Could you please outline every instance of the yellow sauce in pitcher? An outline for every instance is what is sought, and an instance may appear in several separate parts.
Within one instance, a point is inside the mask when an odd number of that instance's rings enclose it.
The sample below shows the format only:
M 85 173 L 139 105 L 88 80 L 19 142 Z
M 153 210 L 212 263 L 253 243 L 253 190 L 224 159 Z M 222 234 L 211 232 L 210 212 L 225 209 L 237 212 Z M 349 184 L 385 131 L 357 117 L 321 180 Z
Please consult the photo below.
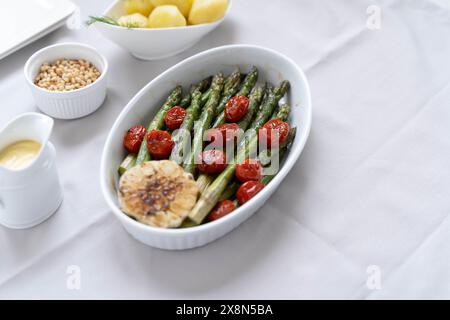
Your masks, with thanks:
M 30 140 L 24 140 L 12 144 L 0 151 L 0 166 L 13 170 L 20 170 L 25 168 L 30 165 L 32 161 L 36 158 L 41 148 L 40 143 Z

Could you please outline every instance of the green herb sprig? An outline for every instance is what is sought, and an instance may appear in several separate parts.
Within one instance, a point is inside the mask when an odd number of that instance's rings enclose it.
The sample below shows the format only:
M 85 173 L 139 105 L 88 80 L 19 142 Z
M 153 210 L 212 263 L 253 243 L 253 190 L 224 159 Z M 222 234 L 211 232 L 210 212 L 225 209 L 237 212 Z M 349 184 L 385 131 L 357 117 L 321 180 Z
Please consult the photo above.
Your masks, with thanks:
M 129 23 L 125 25 L 120 24 L 114 19 L 110 17 L 106 16 L 89 16 L 89 19 L 86 21 L 86 25 L 89 26 L 95 23 L 104 23 L 116 26 L 124 27 L 129 28 L 137 28 L 141 27 L 137 24 L 135 23 Z

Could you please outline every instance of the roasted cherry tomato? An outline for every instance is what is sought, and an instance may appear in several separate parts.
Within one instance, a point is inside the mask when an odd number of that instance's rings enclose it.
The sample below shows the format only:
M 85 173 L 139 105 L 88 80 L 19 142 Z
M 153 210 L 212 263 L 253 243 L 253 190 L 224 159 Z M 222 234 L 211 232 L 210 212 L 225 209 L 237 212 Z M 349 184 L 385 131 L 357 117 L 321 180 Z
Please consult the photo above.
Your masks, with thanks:
M 237 199 L 240 205 L 242 205 L 248 201 L 252 198 L 265 187 L 264 185 L 257 181 L 248 181 L 246 182 L 240 186 L 236 194 Z
M 262 177 L 262 167 L 260 161 L 253 159 L 248 159 L 241 163 L 236 165 L 236 170 L 235 174 L 238 180 L 244 183 L 244 182 L 251 181 L 259 181 Z
M 172 107 L 172 108 L 165 112 L 164 121 L 167 128 L 171 130 L 175 130 L 179 128 L 183 122 L 186 115 L 186 110 L 181 107 L 177 106 Z
M 233 202 L 230 200 L 225 200 L 218 203 L 207 217 L 207 221 L 211 222 L 219 219 L 225 216 L 235 210 L 235 206 Z
M 224 146 L 229 142 L 233 140 L 237 141 L 236 140 L 238 136 L 239 128 L 238 124 L 234 123 L 228 123 L 220 125 L 216 128 L 211 129 L 207 131 L 207 139 L 213 143 L 217 143 L 216 138 L 221 136 L 222 140 L 222 145 Z
M 285 141 L 288 135 L 290 127 L 288 123 L 283 121 L 279 119 L 273 119 L 266 122 L 263 126 L 259 131 L 259 137 L 260 141 L 266 141 L 269 148 L 273 145 L 277 145 Z
M 226 161 L 226 156 L 224 152 L 220 150 L 208 150 L 203 152 L 199 156 L 199 161 L 197 166 L 200 172 L 208 174 L 213 174 L 222 172 L 227 166 Z
M 151 157 L 157 160 L 166 159 L 170 156 L 174 143 L 171 136 L 167 131 L 157 130 L 153 130 L 148 133 L 147 138 L 147 147 Z
M 138 126 L 134 126 L 128 130 L 124 137 L 124 139 L 123 143 L 125 148 L 131 153 L 138 153 L 143 140 L 146 134 L 146 129 L 145 127 L 141 125 L 136 125 Z
M 240 120 L 244 117 L 247 112 L 249 105 L 249 99 L 245 96 L 233 96 L 227 103 L 225 107 L 225 118 L 227 122 L 236 122 Z

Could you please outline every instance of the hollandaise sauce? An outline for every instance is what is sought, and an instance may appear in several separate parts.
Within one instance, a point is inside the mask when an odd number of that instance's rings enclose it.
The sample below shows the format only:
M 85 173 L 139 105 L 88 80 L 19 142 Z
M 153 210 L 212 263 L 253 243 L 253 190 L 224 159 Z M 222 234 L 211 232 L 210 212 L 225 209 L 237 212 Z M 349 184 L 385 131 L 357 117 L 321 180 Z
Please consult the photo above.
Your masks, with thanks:
M 30 140 L 24 140 L 12 144 L 1 150 L 0 151 L 0 166 L 13 170 L 20 170 L 28 167 L 38 154 L 41 148 L 40 143 Z

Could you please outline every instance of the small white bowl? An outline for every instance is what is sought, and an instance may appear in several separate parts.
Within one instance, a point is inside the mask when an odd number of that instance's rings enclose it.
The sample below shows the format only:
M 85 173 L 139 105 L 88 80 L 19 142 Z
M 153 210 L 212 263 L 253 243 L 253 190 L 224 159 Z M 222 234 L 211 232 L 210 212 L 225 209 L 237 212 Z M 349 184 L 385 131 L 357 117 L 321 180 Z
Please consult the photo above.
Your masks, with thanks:
M 104 23 L 96 23 L 94 24 L 98 31 L 105 37 L 131 53 L 135 57 L 142 60 L 157 60 L 166 58 L 177 54 L 188 49 L 198 42 L 203 37 L 221 24 L 230 11 L 231 5 L 231 0 L 229 0 L 227 12 L 223 18 L 212 23 L 196 25 L 191 25 L 184 27 L 162 28 L 129 28 L 111 25 Z M 109 7 L 102 15 L 116 19 L 125 14 L 122 0 L 118 0 Z
M 209 50 L 196 55 L 181 62 L 163 73 L 148 84 L 131 100 L 118 117 L 109 134 L 103 151 L 100 176 L 102 191 L 106 200 L 112 211 L 129 233 L 138 240 L 148 245 L 164 249 L 177 250 L 192 248 L 204 245 L 225 235 L 247 219 L 262 206 L 274 192 L 296 162 L 304 147 L 310 131 L 312 114 L 310 92 L 309 86 L 305 75 L 295 62 L 283 55 L 270 49 L 247 45 L 230 45 Z M 242 72 L 247 72 L 253 64 L 259 69 L 259 82 L 269 81 L 274 84 L 278 84 L 283 79 L 290 80 L 291 88 L 286 98 L 292 107 L 290 122 L 293 127 L 297 127 L 297 134 L 293 144 L 279 172 L 267 186 L 251 200 L 230 214 L 216 221 L 195 227 L 182 229 L 162 229 L 149 226 L 136 221 L 129 217 L 120 210 L 117 197 L 118 173 L 117 169 L 126 154 L 122 143 L 124 133 L 133 125 L 147 123 L 158 110 L 166 97 L 176 84 L 180 84 L 187 88 L 191 84 L 199 81 L 207 76 L 215 74 L 219 72 L 230 73 L 238 66 Z
M 29 58 L 24 68 L 25 77 L 34 97 L 36 103 L 40 110 L 52 117 L 60 119 L 74 119 L 86 116 L 97 110 L 103 103 L 105 99 L 107 90 L 107 81 L 108 63 L 105 57 L 92 47 L 84 44 L 76 43 L 61 43 L 46 47 L 38 51 Z M 46 90 L 34 84 L 34 80 L 38 73 L 41 65 L 46 62 L 49 63 L 59 59 L 83 59 L 88 61 L 95 65 L 102 75 L 93 83 L 85 87 L 76 90 L 60 92 Z

